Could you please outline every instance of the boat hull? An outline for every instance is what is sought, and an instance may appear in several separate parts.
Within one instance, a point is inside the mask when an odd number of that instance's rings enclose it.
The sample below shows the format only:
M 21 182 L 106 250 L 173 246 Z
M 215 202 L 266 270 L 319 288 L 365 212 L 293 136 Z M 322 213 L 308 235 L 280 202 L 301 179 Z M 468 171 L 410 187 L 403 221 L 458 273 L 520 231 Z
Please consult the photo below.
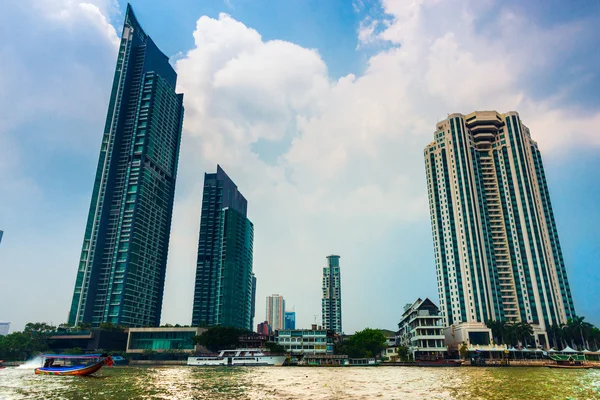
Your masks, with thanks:
M 286 359 L 286 356 L 258 356 L 256 357 L 189 357 L 187 363 L 190 366 L 282 366 Z
M 103 361 L 102 361 L 90 366 L 80 366 L 59 368 L 55 367 L 41 367 L 35 369 L 35 374 L 42 375 L 49 375 L 72 376 L 84 376 L 92 374 L 98 371 L 106 363 Z
M 591 365 L 581 365 L 577 366 L 561 365 L 548 365 L 549 368 L 553 368 L 570 369 L 589 369 L 594 367 Z

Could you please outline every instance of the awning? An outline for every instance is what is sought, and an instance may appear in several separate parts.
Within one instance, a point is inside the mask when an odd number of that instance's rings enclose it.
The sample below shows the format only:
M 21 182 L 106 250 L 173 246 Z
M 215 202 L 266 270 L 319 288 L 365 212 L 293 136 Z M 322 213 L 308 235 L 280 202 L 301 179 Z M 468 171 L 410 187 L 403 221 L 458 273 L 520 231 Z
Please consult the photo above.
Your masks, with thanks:
M 560 352 L 565 353 L 577 353 L 577 351 L 573 349 L 568 346 L 566 347 Z

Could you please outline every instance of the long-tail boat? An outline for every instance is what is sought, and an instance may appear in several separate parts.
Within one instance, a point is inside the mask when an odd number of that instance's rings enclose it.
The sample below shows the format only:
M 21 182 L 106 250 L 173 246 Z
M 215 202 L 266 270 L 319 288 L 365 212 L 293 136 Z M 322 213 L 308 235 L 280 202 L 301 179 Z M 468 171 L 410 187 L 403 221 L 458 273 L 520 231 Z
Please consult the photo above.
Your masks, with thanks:
M 547 365 L 548 367 L 553 368 L 576 369 L 587 369 L 592 368 L 592 365 L 588 365 L 584 364 L 585 360 L 584 355 L 573 354 L 571 355 L 553 355 L 549 356 L 551 360 L 555 361 L 557 363 Z
M 92 354 L 78 355 L 56 354 L 46 354 L 41 356 L 44 363 L 42 367 L 35 369 L 35 374 L 46 375 L 77 376 L 84 376 L 92 374 L 96 372 L 105 365 L 112 366 L 113 364 L 112 358 L 106 354 Z

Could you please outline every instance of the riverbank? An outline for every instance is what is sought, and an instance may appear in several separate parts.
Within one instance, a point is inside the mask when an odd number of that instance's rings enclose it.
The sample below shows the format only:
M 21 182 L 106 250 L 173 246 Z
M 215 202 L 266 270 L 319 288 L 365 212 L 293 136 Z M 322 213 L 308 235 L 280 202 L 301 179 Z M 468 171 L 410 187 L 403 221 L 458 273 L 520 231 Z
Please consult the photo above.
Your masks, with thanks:
M 131 359 L 128 365 L 135 366 L 183 366 L 187 365 L 187 360 L 135 360 Z

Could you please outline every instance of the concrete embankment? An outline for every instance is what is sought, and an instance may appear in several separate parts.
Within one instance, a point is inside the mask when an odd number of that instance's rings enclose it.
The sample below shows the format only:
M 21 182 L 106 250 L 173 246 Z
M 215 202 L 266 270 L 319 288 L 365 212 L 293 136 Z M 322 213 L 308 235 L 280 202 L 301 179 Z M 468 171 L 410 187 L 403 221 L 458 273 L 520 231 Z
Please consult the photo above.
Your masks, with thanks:
M 187 360 L 130 360 L 129 365 L 134 366 L 158 366 L 187 365 Z

